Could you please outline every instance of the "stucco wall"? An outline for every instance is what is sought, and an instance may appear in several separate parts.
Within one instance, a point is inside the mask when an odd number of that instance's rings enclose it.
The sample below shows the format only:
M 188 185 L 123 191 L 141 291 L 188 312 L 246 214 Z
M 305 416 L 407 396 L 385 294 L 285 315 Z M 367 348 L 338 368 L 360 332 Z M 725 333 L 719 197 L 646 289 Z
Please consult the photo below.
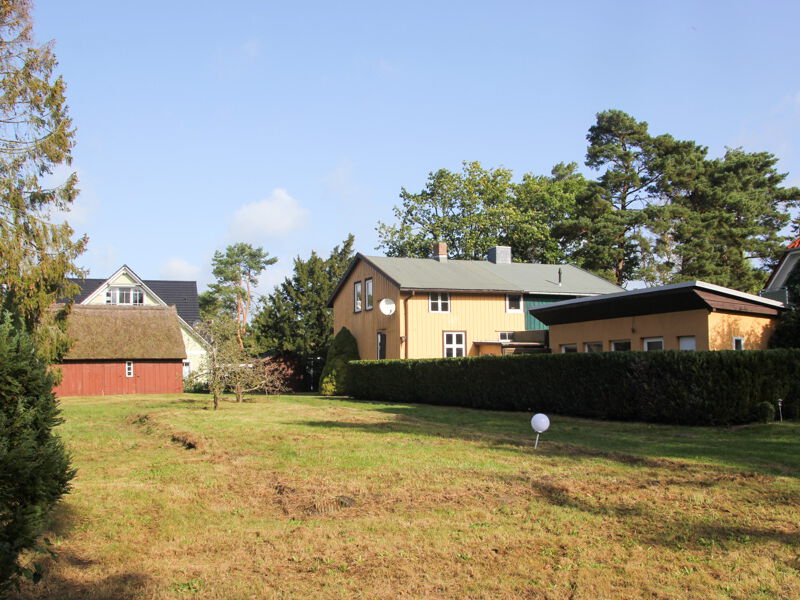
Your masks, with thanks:
M 628 317 L 555 325 L 550 326 L 550 346 L 553 352 L 560 352 L 563 344 L 577 344 L 580 352 L 584 351 L 584 343 L 603 342 L 603 351 L 611 351 L 610 341 L 623 340 L 630 340 L 632 350 L 643 350 L 643 339 L 651 337 L 663 337 L 665 350 L 679 350 L 678 336 L 696 336 L 696 350 L 709 350 L 708 311 L 704 309 L 696 310 Z
M 777 319 L 773 317 L 757 316 L 715 312 L 709 315 L 710 343 L 710 350 L 728 350 L 733 349 L 733 337 L 744 337 L 744 350 L 767 349 L 769 339 L 777 324 Z

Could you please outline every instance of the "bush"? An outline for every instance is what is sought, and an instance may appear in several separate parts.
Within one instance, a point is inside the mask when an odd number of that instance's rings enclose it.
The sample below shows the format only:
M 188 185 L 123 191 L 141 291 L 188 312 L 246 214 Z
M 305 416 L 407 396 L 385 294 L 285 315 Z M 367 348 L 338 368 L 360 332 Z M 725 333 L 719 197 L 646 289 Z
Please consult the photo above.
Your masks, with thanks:
M 320 380 L 320 393 L 327 396 L 334 395 L 342 395 L 348 393 L 348 373 L 347 366 L 350 361 L 359 359 L 359 355 L 357 341 L 347 328 L 343 327 L 336 335 L 330 347 Z
M 0 322 L 0 591 L 7 588 L 20 575 L 33 576 L 33 572 L 18 563 L 20 552 L 36 547 L 36 540 L 47 524 L 49 511 L 60 497 L 67 492 L 75 472 L 70 466 L 69 458 L 61 441 L 51 430 L 61 422 L 56 398 L 52 392 L 54 378 L 42 360 L 38 357 L 29 337 L 26 333 L 14 329 L 7 314 Z
M 760 421 L 764 423 L 769 423 L 775 420 L 775 409 L 772 403 L 767 401 L 762 401 L 757 405 L 757 409 Z
M 756 421 L 759 417 L 757 405 L 760 401 L 784 398 L 785 415 L 797 415 L 800 404 L 800 350 L 781 350 L 764 351 L 664 352 L 626 352 L 493 356 L 452 359 L 361 361 L 349 363 L 351 394 L 358 398 L 397 402 L 419 402 L 496 410 L 528 410 L 591 418 L 696 425 L 726 425 Z
M 800 348 L 800 311 L 796 310 L 790 310 L 782 313 L 779 319 L 778 324 L 769 341 L 770 348 Z

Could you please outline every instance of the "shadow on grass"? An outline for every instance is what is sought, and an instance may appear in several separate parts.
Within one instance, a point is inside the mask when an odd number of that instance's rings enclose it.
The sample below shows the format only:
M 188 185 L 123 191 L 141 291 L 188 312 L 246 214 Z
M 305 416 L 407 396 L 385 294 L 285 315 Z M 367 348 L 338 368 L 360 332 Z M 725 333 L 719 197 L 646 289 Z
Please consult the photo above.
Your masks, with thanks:
M 542 438 L 549 454 L 554 441 L 568 447 L 570 456 L 584 453 L 620 461 L 633 460 L 637 457 L 657 460 L 660 467 L 662 459 L 688 459 L 777 475 L 800 477 L 800 424 L 795 422 L 742 426 L 734 428 L 686 427 L 639 423 L 610 422 L 551 415 L 551 428 Z M 528 452 L 533 440 L 528 414 L 469 409 L 465 408 L 350 401 L 354 405 L 370 407 L 372 411 L 394 416 L 395 420 L 376 423 L 324 421 L 302 423 L 311 426 L 358 429 L 374 433 L 397 433 L 479 441 L 507 450 Z
M 42 580 L 37 584 L 23 583 L 19 592 L 12 592 L 8 599 L 21 600 L 128 600 L 145 597 L 145 591 L 154 589 L 154 583 L 151 578 L 146 575 L 138 573 L 120 573 L 111 575 L 95 581 L 79 581 L 80 572 L 76 573 L 75 579 L 65 577 L 58 573 L 51 573 L 46 571 Z M 59 558 L 72 566 L 73 572 L 75 567 L 88 569 L 92 563 L 84 567 L 80 564 L 81 559 L 66 554 Z

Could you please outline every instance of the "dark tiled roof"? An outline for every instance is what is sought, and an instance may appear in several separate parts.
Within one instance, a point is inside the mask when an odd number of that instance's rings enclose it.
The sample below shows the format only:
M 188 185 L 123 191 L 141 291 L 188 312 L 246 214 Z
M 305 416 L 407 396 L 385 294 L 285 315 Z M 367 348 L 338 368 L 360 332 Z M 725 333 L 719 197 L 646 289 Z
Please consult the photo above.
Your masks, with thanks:
M 169 306 L 175 306 L 180 317 L 191 326 L 200 320 L 200 316 L 196 281 L 147 280 L 143 280 L 145 285 L 150 289 Z M 71 278 L 70 280 L 80 286 L 81 290 L 73 299 L 76 304 L 83 302 L 89 295 L 100 287 L 107 280 L 95 278 L 79 279 Z
M 200 314 L 196 281 L 148 280 L 144 280 L 145 285 L 148 287 L 168 305 L 175 306 L 180 317 L 191 326 L 200 320 Z

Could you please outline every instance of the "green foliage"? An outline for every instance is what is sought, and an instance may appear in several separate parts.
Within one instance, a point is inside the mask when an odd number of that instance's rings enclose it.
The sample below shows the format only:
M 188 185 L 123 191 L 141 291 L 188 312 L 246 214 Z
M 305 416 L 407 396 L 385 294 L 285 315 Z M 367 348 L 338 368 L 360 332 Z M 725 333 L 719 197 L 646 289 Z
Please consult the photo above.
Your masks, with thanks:
M 642 352 L 588 353 L 422 360 L 357 361 L 349 364 L 351 393 L 357 398 L 397 402 L 418 402 L 497 410 L 526 410 L 601 419 L 696 425 L 727 425 L 750 422 L 758 418 L 757 403 L 783 398 L 787 414 L 796 416 L 800 405 L 800 350 L 769 350 L 765 351 L 669 352 L 648 353 Z
M 7 312 L 0 322 L 0 592 L 12 584 L 17 576 L 34 574 L 29 568 L 19 564 L 18 557 L 22 551 L 36 548 L 36 540 L 47 524 L 49 512 L 58 499 L 69 490 L 69 482 L 75 474 L 61 440 L 51 430 L 61 422 L 57 401 L 52 392 L 53 378 L 44 361 L 37 355 L 30 337 L 25 331 L 14 327 Z
M 790 310 L 782 313 L 779 319 L 778 324 L 769 341 L 770 348 L 800 348 L 800 313 L 796 310 Z
M 576 195 L 584 189 L 586 181 L 576 170 L 575 163 L 555 165 L 551 177 L 526 174 L 520 184 L 512 183 L 512 172 L 506 168 L 484 169 L 479 162 L 464 162 L 461 174 L 444 169 L 430 173 L 424 190 L 417 194 L 401 189 L 402 207 L 394 207 L 396 226 L 380 223 L 377 229 L 381 242 L 380 247 L 385 248 L 388 256 L 430 257 L 433 242 L 447 242 L 449 256 L 458 259 L 484 259 L 492 246 L 509 245 L 516 261 L 559 262 L 565 258 L 558 240 L 551 235 L 551 224 L 561 220 L 572 211 Z
M 216 251 L 212 259 L 212 272 L 217 281 L 209 286 L 209 290 L 200 295 L 199 301 L 204 318 L 213 318 L 224 313 L 234 316 L 237 327 L 237 335 L 240 346 L 244 347 L 244 335 L 249 318 L 252 301 L 252 289 L 258 285 L 258 277 L 266 267 L 276 263 L 278 259 L 271 256 L 260 247 L 256 248 L 246 243 L 237 243 L 227 247 L 224 253 Z
M 299 359 L 309 378 L 312 387 L 321 370 L 323 359 L 327 354 L 333 337 L 333 320 L 331 310 L 327 308 L 327 302 L 353 257 L 354 236 L 349 235 L 342 245 L 334 247 L 329 257 L 325 260 L 313 251 L 307 261 L 297 257 L 294 261 L 294 271 L 291 277 L 287 277 L 269 296 L 261 298 L 260 309 L 253 319 L 252 328 L 256 346 L 260 352 L 292 355 Z
M 324 395 L 345 395 L 348 391 L 347 363 L 360 358 L 356 339 L 348 329 L 344 327 L 336 335 L 328 352 L 326 362 L 321 374 L 320 383 L 320 392 Z
M 62 321 L 47 313 L 48 308 L 58 297 L 72 297 L 79 289 L 65 278 L 70 275 L 83 275 L 73 262 L 84 250 L 87 239 L 72 240 L 73 231 L 67 223 L 52 223 L 53 211 L 66 211 L 77 194 L 77 177 L 73 172 L 61 186 L 44 188 L 41 180 L 51 175 L 58 166 L 71 164 L 71 151 L 74 141 L 74 130 L 67 111 L 64 80 L 53 76 L 56 61 L 50 43 L 36 48 L 33 42 L 29 0 L 11 0 L 0 5 L 0 185 L 0 309 L 9 310 L 28 331 L 34 331 L 43 320 L 49 323 L 37 336 L 37 344 L 48 359 L 56 359 L 67 348 Z
M 767 401 L 763 401 L 757 404 L 757 410 L 760 421 L 764 423 L 769 423 L 775 420 L 775 408 L 771 402 Z

